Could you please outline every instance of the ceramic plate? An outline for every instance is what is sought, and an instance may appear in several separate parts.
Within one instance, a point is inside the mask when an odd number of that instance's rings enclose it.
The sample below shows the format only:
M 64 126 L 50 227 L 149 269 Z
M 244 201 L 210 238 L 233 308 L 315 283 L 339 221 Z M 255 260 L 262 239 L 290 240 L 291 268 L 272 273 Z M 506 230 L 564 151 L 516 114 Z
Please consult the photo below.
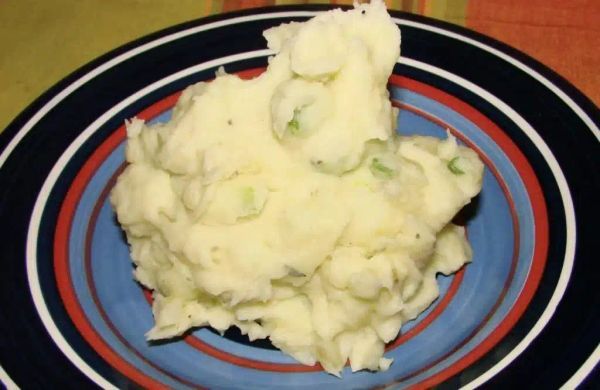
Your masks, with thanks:
M 402 56 L 389 83 L 393 103 L 400 108 L 398 126 L 402 134 L 424 134 L 442 137 L 448 128 L 461 142 L 474 148 L 486 164 L 482 194 L 458 216 L 465 225 L 474 251 L 473 263 L 451 277 L 438 277 L 441 294 L 430 308 L 402 328 L 402 333 L 386 347 L 386 356 L 395 358 L 389 371 L 376 373 L 344 371 L 342 380 L 323 372 L 319 366 L 304 366 L 273 348 L 268 341 L 251 342 L 232 329 L 222 336 L 207 328 L 198 329 L 178 341 L 149 344 L 143 334 L 153 325 L 148 295 L 132 278 L 128 248 L 106 197 L 124 166 L 124 119 L 137 116 L 152 122 L 167 121 L 179 94 L 188 84 L 213 78 L 218 66 L 248 78 L 263 72 L 270 54 L 260 32 L 283 22 L 306 19 L 326 7 L 278 7 L 221 15 L 174 27 L 132 43 L 102 57 L 60 82 L 23 112 L 0 136 L 0 213 L 2 240 L 0 354 L 3 382 L 23 387 L 124 388 L 263 388 L 474 387 L 479 386 L 549 388 L 595 381 L 592 371 L 599 358 L 600 333 L 598 259 L 593 235 L 598 213 L 594 211 L 600 190 L 599 110 L 564 80 L 528 57 L 500 43 L 459 27 L 401 13 L 392 13 L 402 32 Z

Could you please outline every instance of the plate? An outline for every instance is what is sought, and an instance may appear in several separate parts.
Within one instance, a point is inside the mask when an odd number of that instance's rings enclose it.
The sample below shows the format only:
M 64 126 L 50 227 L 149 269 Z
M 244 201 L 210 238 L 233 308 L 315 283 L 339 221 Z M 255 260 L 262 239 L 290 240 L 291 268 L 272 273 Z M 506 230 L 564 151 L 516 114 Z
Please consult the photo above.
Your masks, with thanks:
M 106 197 L 124 166 L 124 119 L 137 116 L 152 122 L 167 120 L 181 90 L 194 82 L 212 79 L 218 66 L 247 78 L 263 72 L 270 54 L 260 33 L 266 28 L 294 20 L 304 20 L 329 6 L 264 8 L 201 19 L 148 36 L 105 55 L 66 78 L 33 103 L 0 135 L 0 213 L 3 241 L 2 308 L 0 361 L 3 381 L 25 387 L 68 387 L 223 388 L 272 388 L 463 387 L 520 385 L 553 388 L 598 380 L 591 373 L 600 357 L 599 275 L 592 228 L 599 214 L 593 212 L 600 187 L 599 110 L 563 79 L 520 52 L 468 30 L 408 14 L 391 12 L 402 31 L 402 55 L 388 84 L 393 102 L 400 109 L 399 128 L 402 133 L 443 136 L 447 129 L 476 150 L 486 165 L 482 194 L 457 217 L 466 226 L 474 252 L 473 262 L 452 277 L 439 276 L 440 297 L 415 320 L 405 324 L 398 338 L 387 346 L 385 355 L 395 360 L 389 371 L 376 373 L 344 371 L 342 380 L 323 372 L 319 366 L 303 366 L 272 347 L 268 341 L 251 342 L 233 329 L 221 336 L 207 328 L 197 329 L 179 340 L 149 344 L 142 335 L 153 325 L 148 294 L 133 281 L 128 249 Z

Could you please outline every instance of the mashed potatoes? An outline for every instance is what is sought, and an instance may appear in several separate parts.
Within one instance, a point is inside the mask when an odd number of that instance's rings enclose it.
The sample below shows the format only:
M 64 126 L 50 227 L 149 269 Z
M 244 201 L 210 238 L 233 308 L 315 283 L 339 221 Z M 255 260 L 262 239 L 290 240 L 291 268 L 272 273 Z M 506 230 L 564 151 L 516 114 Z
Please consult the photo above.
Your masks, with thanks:
M 233 325 L 253 339 L 269 337 L 273 344 L 307 366 L 318 362 L 329 372 L 337 375 L 349 359 L 352 370 L 386 370 L 392 361 L 383 357 L 384 345 L 396 337 L 402 324 L 416 317 L 438 296 L 436 273 L 452 274 L 472 257 L 463 229 L 448 222 L 481 188 L 483 165 L 473 151 L 458 145 L 452 135 L 443 140 L 427 137 L 400 137 L 394 132 L 397 112 L 390 104 L 386 83 L 399 54 L 400 32 L 379 0 L 347 12 L 337 10 L 322 14 L 307 22 L 286 24 L 264 31 L 269 47 L 276 52 L 264 74 L 248 81 L 220 72 L 214 82 L 194 84 L 183 92 L 168 123 L 147 126 L 137 118 L 128 123 L 127 165 L 110 198 L 130 244 L 136 279 L 153 292 L 155 326 L 146 334 L 150 340 L 178 336 L 191 327 L 208 325 L 222 332 Z

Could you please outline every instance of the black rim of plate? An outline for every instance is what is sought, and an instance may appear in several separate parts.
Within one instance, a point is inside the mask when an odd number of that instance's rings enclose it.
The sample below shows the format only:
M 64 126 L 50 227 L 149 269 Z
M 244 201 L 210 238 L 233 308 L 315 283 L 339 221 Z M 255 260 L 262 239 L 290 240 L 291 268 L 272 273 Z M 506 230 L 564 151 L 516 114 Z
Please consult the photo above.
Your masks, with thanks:
M 507 104 L 536 130 L 554 156 L 565 179 L 562 184 L 556 181 L 540 153 L 515 125 L 513 120 L 471 90 L 404 63 L 397 66 L 395 72 L 435 86 L 470 103 L 502 127 L 528 158 L 540 180 L 548 209 L 550 236 L 548 261 L 539 287 L 522 317 L 503 339 L 476 362 L 438 385 L 442 388 L 455 388 L 486 379 L 486 387 L 504 387 L 515 385 L 557 388 L 572 378 L 578 384 L 599 359 L 600 323 L 600 282 L 592 228 L 598 217 L 594 203 L 600 190 L 600 178 L 597 169 L 600 165 L 600 112 L 589 100 L 562 78 L 541 64 L 518 51 L 492 39 L 463 28 L 411 14 L 390 12 L 402 21 L 402 53 L 412 60 L 421 61 L 470 81 Z M 261 39 L 246 39 L 269 27 L 285 21 L 307 19 L 303 16 L 259 20 L 184 36 L 148 50 L 101 72 L 96 71 L 120 56 L 155 40 L 198 26 L 242 16 L 288 11 L 319 11 L 335 8 L 331 6 L 288 6 L 262 8 L 212 16 L 173 27 L 147 36 L 108 53 L 78 70 L 47 91 L 18 116 L 0 135 L 0 232 L 3 238 L 3 269 L 0 286 L 0 333 L 0 364 L 9 377 L 21 387 L 86 387 L 93 384 L 60 350 L 49 335 L 37 312 L 29 287 L 26 261 L 28 228 L 37 196 L 52 167 L 66 148 L 87 126 L 120 101 L 153 82 L 198 63 L 243 51 L 265 49 Z M 47 299 L 54 321 L 85 362 L 90 361 L 98 374 L 117 387 L 136 386 L 105 362 L 80 336 L 65 312 L 54 286 L 55 296 Z M 101 129 L 115 129 L 127 118 L 155 101 L 185 87 L 200 77 L 197 72 L 192 78 L 185 77 L 131 104 Z M 43 216 L 37 250 L 51 257 L 55 215 Z M 567 232 L 564 197 L 559 194 L 567 184 L 575 217 L 571 233 Z M 90 72 L 98 74 L 73 90 L 48 111 L 41 111 Z M 64 194 L 59 191 L 51 195 L 57 210 Z M 572 251 L 572 266 L 566 271 L 562 259 Z M 93 152 L 83 147 L 76 152 L 83 160 Z M 52 264 L 41 265 L 40 274 L 52 274 Z M 523 340 L 529 337 L 533 327 L 538 335 L 523 348 Z M 98 130 L 90 139 L 104 139 L 109 133 Z M 77 167 L 67 167 L 65 176 L 75 176 Z M 498 363 L 509 360 L 510 364 L 495 372 Z M 588 384 L 598 381 L 596 374 L 587 377 Z M 551 318 L 540 326 L 540 315 Z M 207 69 L 203 77 L 213 73 L 215 69 Z

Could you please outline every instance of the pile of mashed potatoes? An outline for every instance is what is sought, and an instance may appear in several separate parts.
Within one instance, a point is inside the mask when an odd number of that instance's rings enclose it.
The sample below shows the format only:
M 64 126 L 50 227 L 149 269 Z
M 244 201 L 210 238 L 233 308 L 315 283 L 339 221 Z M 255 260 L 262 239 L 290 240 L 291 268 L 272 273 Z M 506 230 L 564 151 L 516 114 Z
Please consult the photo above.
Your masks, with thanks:
M 352 370 L 386 370 L 393 361 L 383 357 L 385 344 L 397 337 L 402 324 L 416 317 L 438 297 L 436 273 L 452 274 L 472 257 L 463 229 L 448 221 L 481 190 L 483 166 L 474 151 L 459 145 L 450 134 L 445 140 L 419 136 L 399 137 L 395 131 L 397 112 L 390 104 L 386 83 L 399 56 L 400 32 L 379 0 L 348 11 L 334 10 L 302 23 L 289 23 L 264 31 L 269 48 L 276 52 L 263 75 L 247 81 L 220 71 L 214 81 L 196 84 L 184 90 L 168 123 L 147 126 L 139 118 L 128 121 L 126 158 L 129 163 L 112 192 L 111 201 L 131 247 L 137 281 L 153 291 L 154 327 L 146 334 L 150 340 L 179 336 L 191 327 L 209 326 L 222 332 L 234 325 L 251 339 L 269 338 L 274 345 L 307 366 L 319 362 L 327 372 L 338 375 L 349 360 Z

